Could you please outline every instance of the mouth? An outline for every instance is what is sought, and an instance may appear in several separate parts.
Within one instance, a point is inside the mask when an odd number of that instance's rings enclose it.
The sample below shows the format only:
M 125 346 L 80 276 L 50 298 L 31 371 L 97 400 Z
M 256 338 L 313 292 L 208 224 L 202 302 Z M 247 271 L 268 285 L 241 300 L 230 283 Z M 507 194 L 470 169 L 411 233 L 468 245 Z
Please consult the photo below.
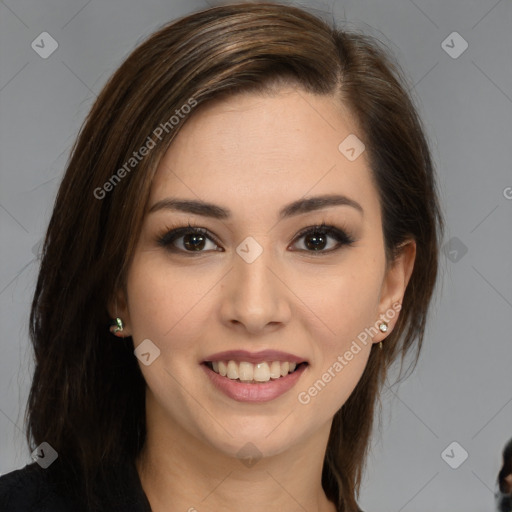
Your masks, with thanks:
M 293 373 L 300 371 L 309 364 L 305 361 L 301 362 L 287 361 L 263 361 L 256 363 L 245 361 L 223 360 L 217 361 L 204 361 L 203 364 L 213 372 L 232 381 L 247 384 L 260 384 L 280 380 Z
M 308 362 L 299 360 L 293 361 L 270 360 L 252 363 L 247 361 L 231 359 L 227 360 L 216 357 L 216 361 L 204 361 L 200 364 L 213 387 L 231 399 L 236 401 L 256 404 L 271 401 L 287 393 L 298 383 L 308 366 Z M 253 360 L 259 361 L 253 353 Z

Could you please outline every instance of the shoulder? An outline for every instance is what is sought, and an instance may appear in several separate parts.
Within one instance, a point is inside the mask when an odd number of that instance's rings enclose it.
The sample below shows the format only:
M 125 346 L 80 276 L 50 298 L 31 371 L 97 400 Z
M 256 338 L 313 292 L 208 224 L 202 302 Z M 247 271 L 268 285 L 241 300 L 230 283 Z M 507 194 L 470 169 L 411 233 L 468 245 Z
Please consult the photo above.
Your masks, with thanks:
M 494 493 L 496 506 L 496 510 L 500 512 L 508 512 L 512 511 L 512 495 L 503 493 L 500 489 L 496 484 Z
M 36 462 L 25 466 L 24 468 L 12 471 L 0 477 L 0 510 L 3 512 L 67 512 L 73 509 L 69 507 L 72 507 L 76 510 L 75 505 L 65 501 L 63 497 L 59 494 L 58 489 L 49 479 L 45 469 L 41 468 Z
M 35 461 L 21 469 L 10 472 L 0 477 L 0 512 L 84 512 L 86 508 L 84 499 L 78 492 L 76 477 L 71 477 L 68 470 L 59 468 L 57 463 L 53 464 L 46 469 L 41 468 Z M 97 487 L 99 504 L 93 508 L 96 512 L 151 512 L 151 508 L 140 482 L 135 466 L 131 463 L 125 463 L 106 467 L 107 480 Z

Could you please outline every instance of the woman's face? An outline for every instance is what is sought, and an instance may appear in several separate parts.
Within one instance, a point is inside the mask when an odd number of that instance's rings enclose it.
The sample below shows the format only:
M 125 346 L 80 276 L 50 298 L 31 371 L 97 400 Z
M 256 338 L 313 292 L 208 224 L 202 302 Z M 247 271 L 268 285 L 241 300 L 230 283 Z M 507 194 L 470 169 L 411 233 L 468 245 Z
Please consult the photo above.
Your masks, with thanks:
M 244 94 L 203 107 L 187 122 L 164 157 L 153 182 L 148 212 L 127 279 L 127 298 L 118 296 L 118 311 L 135 346 L 143 355 L 139 364 L 147 384 L 147 417 L 178 437 L 186 436 L 233 457 L 250 441 L 263 455 L 272 455 L 297 446 L 321 432 L 325 442 L 333 415 L 347 400 L 362 375 L 372 347 L 390 332 L 398 316 L 396 304 L 401 302 L 414 257 L 414 244 L 387 272 L 378 193 L 371 179 L 366 152 L 354 135 L 365 141 L 351 118 L 331 97 L 313 95 L 289 87 L 273 95 Z M 323 196 L 338 196 L 338 203 L 316 208 L 314 202 L 300 202 Z M 207 232 L 172 235 L 171 230 L 190 224 Z M 297 366 L 298 373 L 276 379 L 278 374 L 287 372 L 285 361 L 308 362 Z M 230 378 L 216 373 L 204 363 L 215 359 L 220 372 L 227 361 Z M 171 207 L 171 201 L 190 201 L 188 212 Z M 302 231 L 323 223 L 334 228 L 307 233 Z M 386 335 L 378 331 L 379 317 L 390 323 Z M 272 375 L 268 383 L 242 383 L 233 379 L 238 378 L 266 381 Z M 224 351 L 247 351 L 243 353 L 214 356 Z M 272 350 L 281 354 L 254 354 Z M 191 205 L 207 203 L 210 208 Z

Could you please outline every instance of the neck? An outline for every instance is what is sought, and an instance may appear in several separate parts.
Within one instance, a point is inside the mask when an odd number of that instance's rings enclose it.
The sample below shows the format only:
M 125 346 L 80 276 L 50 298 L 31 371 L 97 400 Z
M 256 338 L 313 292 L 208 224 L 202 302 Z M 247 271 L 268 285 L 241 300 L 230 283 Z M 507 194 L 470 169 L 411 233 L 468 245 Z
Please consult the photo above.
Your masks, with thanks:
M 259 458 L 256 446 L 241 442 L 249 453 L 253 452 L 253 459 L 242 459 L 227 455 L 210 444 L 186 431 L 166 416 L 160 416 L 157 422 L 155 417 L 147 417 L 148 430 L 144 447 L 135 463 L 142 485 L 153 512 L 212 511 L 239 512 L 241 508 L 246 512 L 294 512 L 301 510 L 320 512 L 336 512 L 336 506 L 327 499 L 321 484 L 323 461 L 331 424 L 325 424 L 311 437 L 296 444 L 285 451 L 271 456 Z

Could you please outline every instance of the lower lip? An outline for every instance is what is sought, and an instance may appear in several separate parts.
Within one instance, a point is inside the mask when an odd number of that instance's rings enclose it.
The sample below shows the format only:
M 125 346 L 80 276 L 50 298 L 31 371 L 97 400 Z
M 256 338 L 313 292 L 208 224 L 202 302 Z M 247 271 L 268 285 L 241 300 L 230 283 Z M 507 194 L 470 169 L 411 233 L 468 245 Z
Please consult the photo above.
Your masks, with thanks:
M 295 371 L 277 379 L 262 383 L 244 383 L 224 377 L 210 369 L 205 363 L 201 365 L 215 387 L 234 400 L 241 402 L 266 402 L 275 399 L 291 389 L 296 383 L 308 365 L 304 364 Z

